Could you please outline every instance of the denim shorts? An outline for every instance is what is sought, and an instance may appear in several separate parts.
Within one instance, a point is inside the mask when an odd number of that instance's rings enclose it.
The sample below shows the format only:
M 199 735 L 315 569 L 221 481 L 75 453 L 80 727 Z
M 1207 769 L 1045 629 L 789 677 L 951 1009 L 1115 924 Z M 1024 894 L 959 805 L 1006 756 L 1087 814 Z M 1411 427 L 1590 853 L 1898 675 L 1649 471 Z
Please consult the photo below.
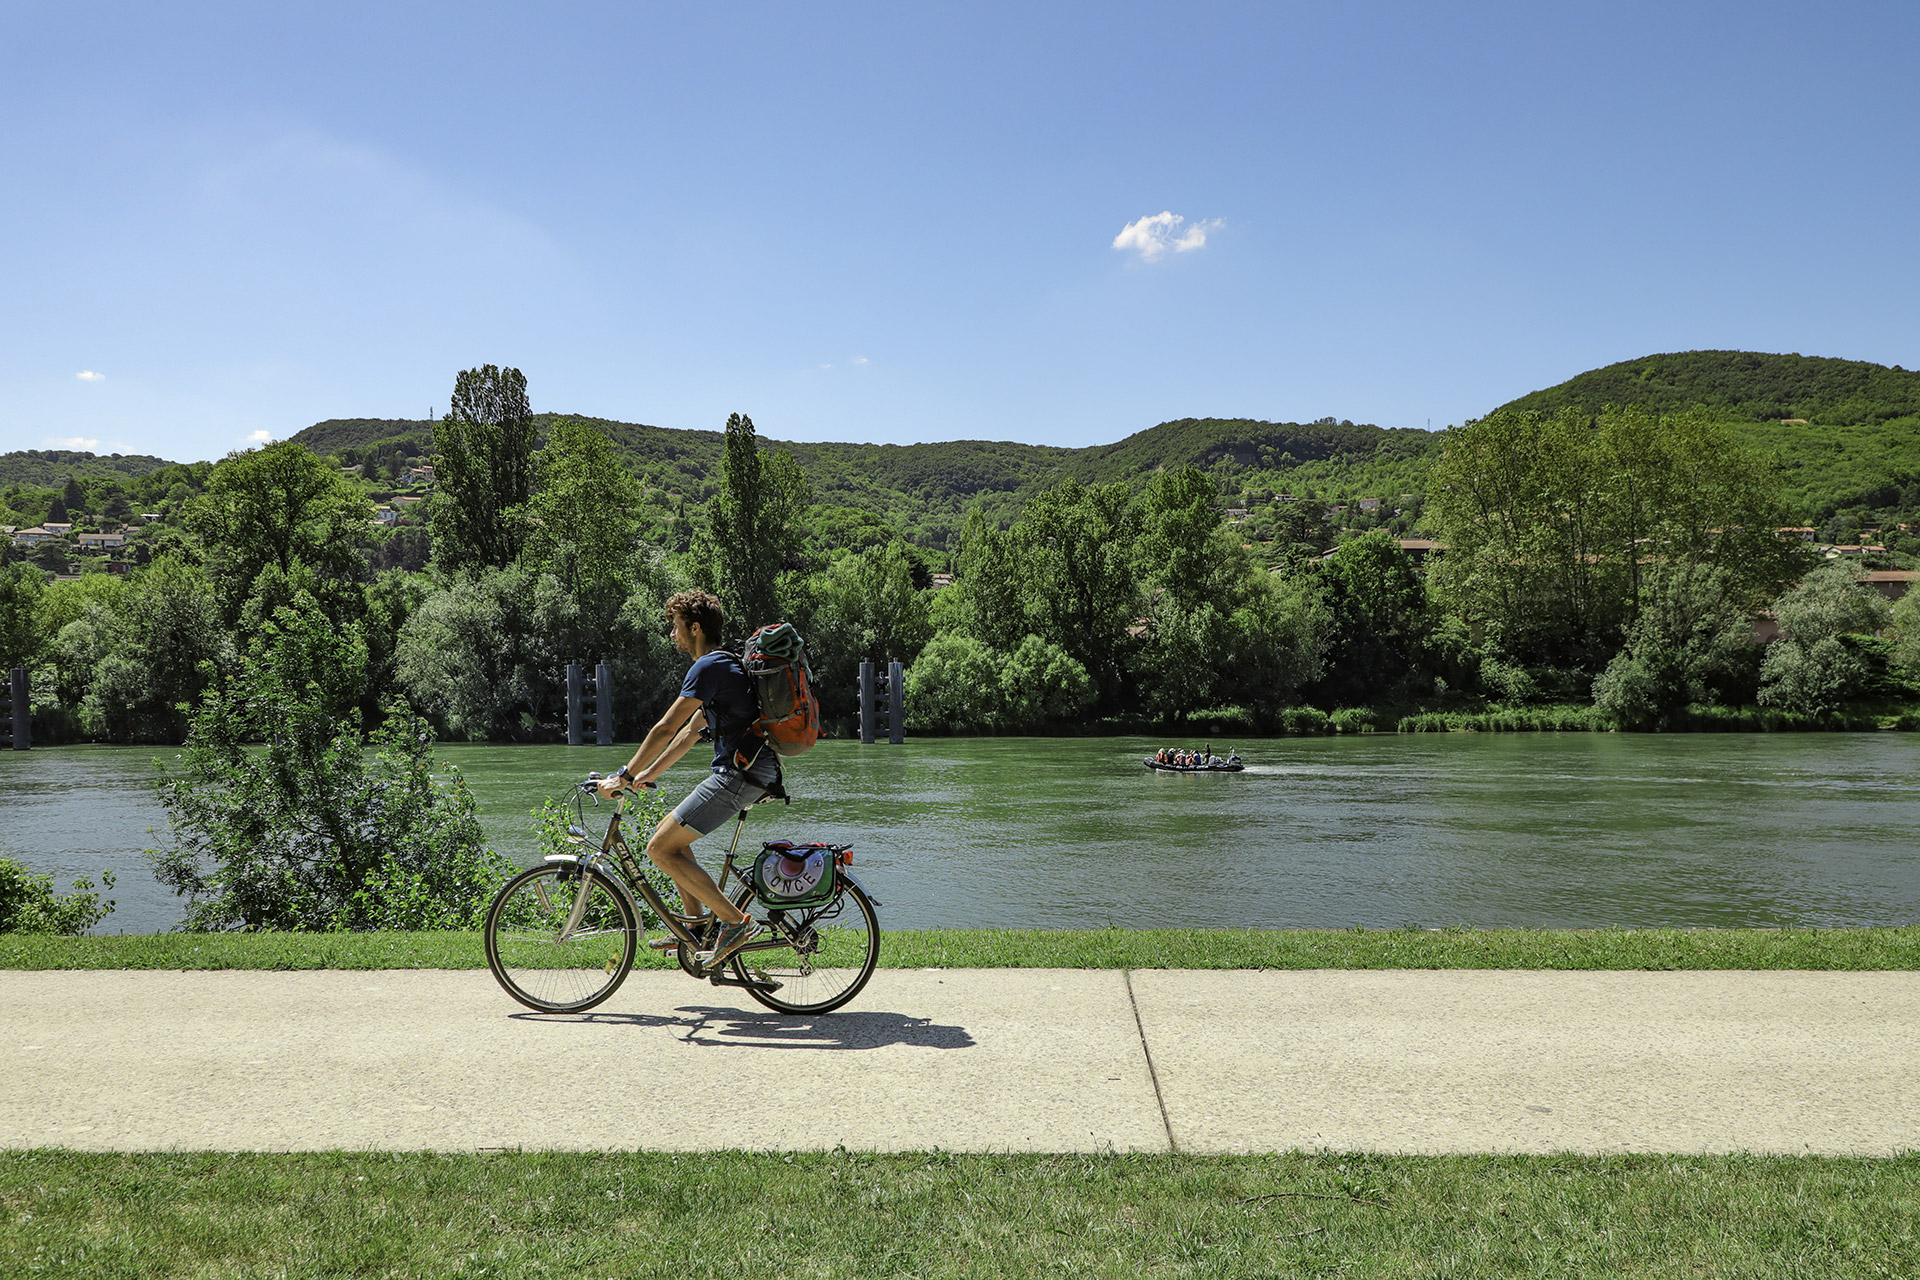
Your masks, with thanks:
M 737 814 L 749 808 L 766 794 L 778 777 L 777 760 L 761 760 L 745 772 L 734 769 L 716 769 L 680 802 L 671 815 L 677 822 L 702 836 L 709 834 Z

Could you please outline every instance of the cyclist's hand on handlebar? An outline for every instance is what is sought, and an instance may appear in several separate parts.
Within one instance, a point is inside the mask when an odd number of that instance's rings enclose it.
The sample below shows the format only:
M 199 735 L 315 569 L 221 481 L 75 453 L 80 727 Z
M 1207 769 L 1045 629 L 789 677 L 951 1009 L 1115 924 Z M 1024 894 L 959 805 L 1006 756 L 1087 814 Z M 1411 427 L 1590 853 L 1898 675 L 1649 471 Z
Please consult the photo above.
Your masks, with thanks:
M 611 799 L 619 796 L 623 790 L 655 789 L 658 784 L 650 780 L 642 780 L 625 775 L 624 770 L 602 777 L 596 775 L 589 778 L 600 796 Z

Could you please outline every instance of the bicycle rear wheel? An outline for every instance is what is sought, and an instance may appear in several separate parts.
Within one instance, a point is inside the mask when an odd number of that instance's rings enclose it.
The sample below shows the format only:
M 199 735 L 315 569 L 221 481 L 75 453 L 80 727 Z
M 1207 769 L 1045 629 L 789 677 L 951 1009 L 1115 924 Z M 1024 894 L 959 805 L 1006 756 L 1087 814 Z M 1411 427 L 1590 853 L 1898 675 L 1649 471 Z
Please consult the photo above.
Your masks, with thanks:
M 783 947 L 744 950 L 730 962 L 736 979 L 767 978 L 781 983 L 780 990 L 770 993 L 746 987 L 753 999 L 775 1011 L 794 1014 L 823 1014 L 843 1006 L 861 991 L 877 966 L 881 934 L 871 901 L 857 885 L 849 881 L 831 904 L 816 912 L 785 912 L 784 924 L 770 922 L 770 934 L 788 941 Z
M 579 1012 L 600 1004 L 617 990 L 631 968 L 641 930 L 633 904 L 626 893 L 606 877 L 569 863 L 548 863 L 518 874 L 502 888 L 489 908 L 483 933 L 489 969 L 507 993 L 525 1006 L 543 1012 Z M 567 931 L 585 876 L 586 902 L 576 927 Z

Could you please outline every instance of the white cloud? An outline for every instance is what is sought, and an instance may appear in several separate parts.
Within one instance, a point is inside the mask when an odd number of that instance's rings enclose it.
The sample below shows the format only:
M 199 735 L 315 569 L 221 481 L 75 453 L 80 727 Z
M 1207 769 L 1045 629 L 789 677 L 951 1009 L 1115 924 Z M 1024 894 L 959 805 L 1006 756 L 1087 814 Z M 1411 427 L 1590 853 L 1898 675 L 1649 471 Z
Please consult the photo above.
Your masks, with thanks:
M 252 431 L 245 439 L 248 444 L 263 444 L 272 442 L 273 438 L 270 432 L 264 429 Z
M 850 363 L 855 366 L 865 366 L 869 364 L 869 359 L 864 356 L 855 356 L 850 359 Z
M 1205 219 L 1189 224 L 1183 216 L 1166 210 L 1158 214 L 1144 217 L 1127 224 L 1111 243 L 1114 250 L 1135 252 L 1141 261 L 1151 262 L 1161 258 L 1170 250 L 1179 253 L 1200 249 L 1205 246 L 1208 234 L 1224 225 L 1223 218 Z
M 91 370 L 83 370 L 76 373 L 76 379 L 85 382 L 101 382 L 106 380 L 105 375 Z
M 58 449 L 97 452 L 100 443 L 99 439 L 90 439 L 76 436 L 64 438 L 44 437 L 44 444 L 49 447 Z

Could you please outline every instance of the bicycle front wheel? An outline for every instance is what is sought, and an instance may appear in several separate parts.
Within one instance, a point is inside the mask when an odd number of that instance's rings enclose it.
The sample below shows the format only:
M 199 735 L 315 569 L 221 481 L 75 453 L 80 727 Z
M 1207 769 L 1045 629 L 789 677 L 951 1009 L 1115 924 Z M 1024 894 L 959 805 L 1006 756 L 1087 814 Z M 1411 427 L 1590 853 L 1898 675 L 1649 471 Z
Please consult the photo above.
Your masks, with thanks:
M 510 880 L 496 896 L 485 919 L 484 942 L 489 967 L 504 990 L 523 1005 L 542 1012 L 577 1012 L 592 1008 L 615 993 L 632 967 L 641 930 L 629 896 L 606 877 L 571 863 L 550 863 L 527 870 Z
M 832 903 L 816 912 L 775 913 L 769 932 L 786 944 L 775 948 L 743 950 L 730 962 L 736 979 L 767 978 L 782 984 L 775 993 L 746 988 L 754 1000 L 775 1011 L 794 1014 L 823 1014 L 843 1006 L 861 991 L 877 966 L 881 935 L 872 903 L 858 885 L 849 881 Z

